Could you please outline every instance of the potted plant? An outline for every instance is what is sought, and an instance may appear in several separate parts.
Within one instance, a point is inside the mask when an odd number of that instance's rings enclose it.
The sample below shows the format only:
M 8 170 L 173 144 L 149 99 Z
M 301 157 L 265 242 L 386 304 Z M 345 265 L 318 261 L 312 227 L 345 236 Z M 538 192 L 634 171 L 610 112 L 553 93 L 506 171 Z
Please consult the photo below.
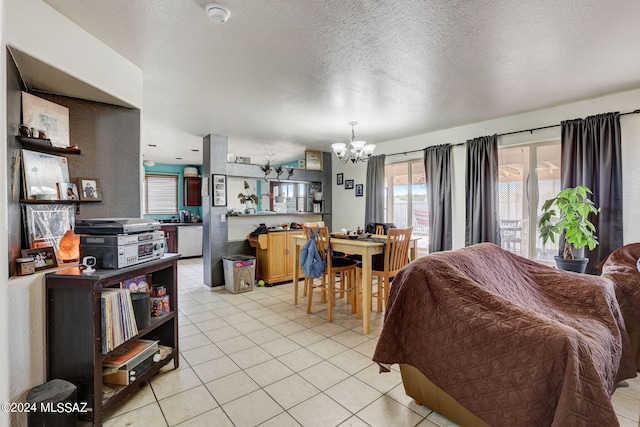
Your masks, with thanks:
M 583 185 L 578 187 L 562 189 L 554 198 L 545 201 L 542 207 L 542 215 L 539 221 L 540 234 L 544 244 L 549 240 L 555 242 L 556 237 L 563 236 L 565 241 L 562 256 L 555 256 L 556 264 L 559 269 L 584 273 L 589 258 L 584 257 L 576 258 L 572 249 L 582 250 L 586 246 L 592 251 L 598 244 L 595 226 L 587 217 L 591 214 L 597 215 L 600 211 L 587 196 L 593 192 Z

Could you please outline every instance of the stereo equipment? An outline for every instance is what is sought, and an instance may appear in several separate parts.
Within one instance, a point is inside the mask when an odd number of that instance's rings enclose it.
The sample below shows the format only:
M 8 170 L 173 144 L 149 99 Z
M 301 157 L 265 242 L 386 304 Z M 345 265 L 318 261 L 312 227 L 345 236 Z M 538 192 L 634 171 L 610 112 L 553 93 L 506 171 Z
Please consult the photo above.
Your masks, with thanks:
M 97 262 L 96 268 L 109 269 L 117 269 L 131 266 L 145 262 L 162 258 L 165 252 L 165 248 L 164 231 L 155 231 L 132 234 L 102 235 L 104 234 L 84 235 L 80 235 L 80 258 L 91 256 L 95 257 Z

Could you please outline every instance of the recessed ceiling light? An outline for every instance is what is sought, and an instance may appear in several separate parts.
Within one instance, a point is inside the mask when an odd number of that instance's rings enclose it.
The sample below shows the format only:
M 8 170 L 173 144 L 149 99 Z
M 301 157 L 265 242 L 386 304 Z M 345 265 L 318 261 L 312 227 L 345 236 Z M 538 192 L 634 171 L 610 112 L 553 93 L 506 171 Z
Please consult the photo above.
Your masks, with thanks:
M 156 165 L 155 161 L 151 160 L 146 160 L 143 162 L 144 166 L 151 167 L 152 167 Z
M 157 145 L 155 144 L 148 144 L 149 147 L 157 147 Z
M 178 160 L 182 160 L 182 158 L 181 157 L 177 157 L 174 159 Z
M 201 150 L 197 149 L 192 149 L 191 151 L 195 152 L 199 152 Z
M 224 6 L 220 4 L 216 3 L 210 3 L 205 6 L 205 9 L 210 20 L 215 23 L 225 23 L 228 19 L 230 15 L 230 11 Z

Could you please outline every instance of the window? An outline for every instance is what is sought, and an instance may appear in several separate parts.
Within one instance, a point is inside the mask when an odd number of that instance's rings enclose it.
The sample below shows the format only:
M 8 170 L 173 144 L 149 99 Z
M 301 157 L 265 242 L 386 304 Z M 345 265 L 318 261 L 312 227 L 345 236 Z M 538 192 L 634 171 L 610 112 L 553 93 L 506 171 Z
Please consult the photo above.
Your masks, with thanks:
M 405 228 L 413 226 L 413 237 L 418 237 L 417 248 L 427 249 L 429 228 L 428 223 L 428 213 L 426 179 L 423 159 L 417 159 L 411 161 L 389 164 L 385 168 L 385 220 L 394 224 L 399 228 Z
M 144 187 L 144 214 L 178 214 L 178 176 L 172 175 L 150 174 L 145 174 Z
M 538 221 L 541 214 L 541 207 L 545 200 L 554 197 L 560 189 L 560 141 L 554 141 L 500 149 L 499 154 L 499 207 L 501 244 L 503 248 L 522 256 L 537 260 L 553 261 L 553 256 L 558 254 L 558 244 L 549 242 L 545 246 L 539 236 Z

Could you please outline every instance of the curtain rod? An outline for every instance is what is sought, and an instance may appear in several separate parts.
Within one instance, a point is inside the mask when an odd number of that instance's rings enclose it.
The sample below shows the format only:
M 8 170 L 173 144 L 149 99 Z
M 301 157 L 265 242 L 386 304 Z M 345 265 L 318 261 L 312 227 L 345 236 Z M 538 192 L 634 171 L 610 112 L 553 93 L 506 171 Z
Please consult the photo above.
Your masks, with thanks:
M 497 134 L 498 137 L 520 133 L 528 132 L 533 133 L 534 131 L 546 129 L 561 126 L 561 124 L 552 125 L 534 128 L 516 131 L 505 133 Z M 419 149 L 415 150 L 389 154 L 385 156 L 406 155 L 412 153 L 421 152 L 425 149 Z M 633 114 L 640 114 L 640 108 L 632 111 L 624 113 L 620 113 L 620 116 L 628 115 Z M 451 144 L 451 146 L 458 146 L 463 145 L 467 142 L 461 142 L 463 143 Z

